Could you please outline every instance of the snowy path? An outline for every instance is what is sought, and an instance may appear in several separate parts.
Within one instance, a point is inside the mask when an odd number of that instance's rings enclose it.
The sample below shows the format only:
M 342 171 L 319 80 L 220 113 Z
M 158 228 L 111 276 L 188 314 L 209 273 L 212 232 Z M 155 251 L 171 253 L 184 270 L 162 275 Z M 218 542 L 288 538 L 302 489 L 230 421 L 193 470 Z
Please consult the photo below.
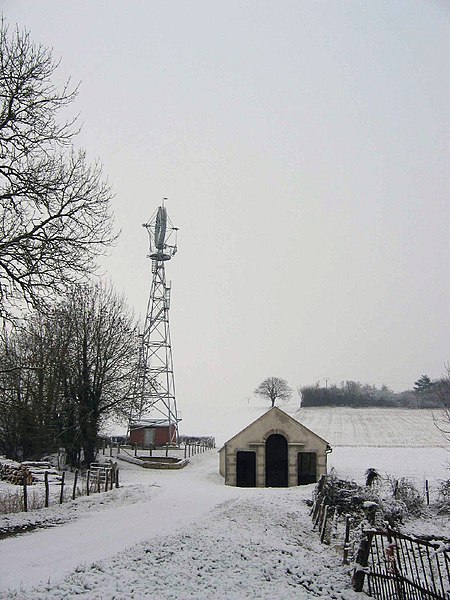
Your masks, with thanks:
M 200 600 L 210 598 L 233 600 L 281 597 L 287 599 L 322 598 L 344 600 L 358 597 L 349 588 L 349 574 L 340 564 L 340 557 L 327 547 L 321 546 L 311 525 L 304 499 L 311 496 L 312 487 L 283 489 L 247 489 L 226 487 L 217 473 L 217 454 L 212 452 L 194 457 L 193 464 L 181 472 L 156 472 L 130 469 L 123 473 L 124 490 L 136 488 L 138 502 L 118 505 L 96 505 L 101 511 L 91 509 L 73 522 L 5 540 L 0 545 L 1 585 L 0 598 L 22 600 L 54 600 L 77 598 L 88 600 Z
M 143 540 L 159 535 L 172 534 L 179 531 L 228 498 L 238 495 L 241 490 L 224 486 L 217 472 L 217 454 L 213 452 L 195 457 L 195 464 L 179 472 L 126 469 L 126 465 L 121 464 L 123 485 L 138 483 L 148 486 L 146 499 L 132 504 L 102 506 L 97 504 L 97 510 L 88 512 L 74 522 L 3 540 L 0 544 L 0 588 L 33 585 L 72 570 L 81 563 L 87 563 L 110 557 L 118 552 Z

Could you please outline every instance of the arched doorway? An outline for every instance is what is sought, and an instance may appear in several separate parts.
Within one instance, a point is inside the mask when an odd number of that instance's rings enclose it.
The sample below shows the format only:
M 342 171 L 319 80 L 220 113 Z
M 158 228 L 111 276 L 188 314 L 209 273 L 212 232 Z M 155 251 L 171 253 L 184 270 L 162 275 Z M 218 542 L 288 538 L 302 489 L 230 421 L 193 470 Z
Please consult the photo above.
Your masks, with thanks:
M 266 487 L 288 487 L 288 444 L 286 438 L 280 434 L 271 434 L 266 441 Z

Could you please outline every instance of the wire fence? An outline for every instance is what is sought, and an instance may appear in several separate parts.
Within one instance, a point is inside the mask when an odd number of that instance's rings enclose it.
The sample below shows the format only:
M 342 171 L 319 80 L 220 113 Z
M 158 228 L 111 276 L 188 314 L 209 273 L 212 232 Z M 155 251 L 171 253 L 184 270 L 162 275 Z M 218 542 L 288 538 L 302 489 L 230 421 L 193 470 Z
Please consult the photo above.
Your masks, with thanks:
M 51 505 L 72 501 L 81 496 L 87 496 L 97 493 L 106 492 L 119 487 L 119 469 L 114 465 L 106 466 L 93 463 L 86 472 L 82 473 L 76 469 L 73 474 L 73 480 L 67 482 L 64 470 L 57 478 L 49 476 L 49 471 L 45 470 L 43 474 L 43 481 L 33 482 L 28 474 L 24 474 L 16 492 L 10 492 L 0 497 L 0 513 L 25 512 L 49 507 Z

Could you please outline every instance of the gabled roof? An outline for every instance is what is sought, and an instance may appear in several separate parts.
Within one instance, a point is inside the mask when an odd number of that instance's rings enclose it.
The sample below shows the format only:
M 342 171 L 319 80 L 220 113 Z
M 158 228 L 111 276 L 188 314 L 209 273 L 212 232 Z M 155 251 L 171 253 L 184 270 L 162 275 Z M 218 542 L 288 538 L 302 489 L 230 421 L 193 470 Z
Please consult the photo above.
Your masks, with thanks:
M 292 421 L 295 426 L 299 426 L 301 427 L 323 442 L 328 445 L 328 442 L 311 430 L 287 413 L 275 406 L 271 408 L 258 418 L 228 440 L 225 442 L 224 446 L 232 441 L 246 431 L 251 428 L 257 423 L 266 419 L 273 413 L 278 417 L 282 415 Z

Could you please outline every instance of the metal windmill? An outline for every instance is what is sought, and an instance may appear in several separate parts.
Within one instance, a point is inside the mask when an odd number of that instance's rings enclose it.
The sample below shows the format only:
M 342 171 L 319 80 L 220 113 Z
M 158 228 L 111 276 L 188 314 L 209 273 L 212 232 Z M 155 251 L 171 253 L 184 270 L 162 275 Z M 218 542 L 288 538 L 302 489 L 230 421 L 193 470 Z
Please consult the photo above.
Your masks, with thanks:
M 135 398 L 137 411 L 136 420 L 157 423 L 168 422 L 169 430 L 174 432 L 172 442 L 176 442 L 178 437 L 178 425 L 179 419 L 176 405 L 173 363 L 169 321 L 171 286 L 170 282 L 166 282 L 165 263 L 173 257 L 177 250 L 177 228 L 173 226 L 167 214 L 164 204 L 157 209 L 150 221 L 142 225 L 148 230 L 149 239 L 152 279 L 144 328 L 141 341 L 138 370 L 135 388 Z

